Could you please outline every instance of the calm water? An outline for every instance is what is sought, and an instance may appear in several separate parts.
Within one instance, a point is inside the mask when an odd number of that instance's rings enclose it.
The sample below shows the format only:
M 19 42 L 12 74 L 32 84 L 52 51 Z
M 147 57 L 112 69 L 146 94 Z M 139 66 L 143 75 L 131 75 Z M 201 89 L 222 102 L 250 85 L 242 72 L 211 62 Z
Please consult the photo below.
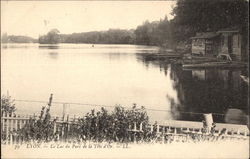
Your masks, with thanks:
M 148 113 L 151 120 L 177 119 L 184 120 L 201 120 L 201 115 L 195 113 L 208 113 L 210 112 L 224 114 L 229 108 L 237 108 L 247 113 L 247 86 L 239 76 L 245 73 L 244 70 L 182 70 L 181 67 L 155 61 L 147 61 L 144 57 L 144 53 L 150 53 L 159 51 L 157 47 L 129 45 L 96 45 L 93 47 L 89 44 L 61 44 L 56 47 L 49 47 L 44 45 L 34 44 L 9 44 L 7 45 L 2 45 L 1 58 L 1 82 L 2 94 L 6 94 L 7 90 L 14 99 L 21 100 L 47 101 L 51 92 L 55 95 L 53 101 L 69 103 L 80 103 L 113 106 L 117 104 L 128 107 L 135 103 L 139 106 L 144 106 L 148 109 Z M 16 101 L 17 111 L 22 114 L 28 114 L 39 113 L 43 103 L 35 103 Z M 100 108 L 89 105 L 69 104 L 67 109 L 70 114 L 79 116 L 94 108 Z M 54 104 L 52 107 L 52 114 L 60 116 L 62 113 L 63 104 Z M 216 121 L 224 122 L 224 117 L 219 115 L 214 117 Z M 184 112 L 194 112 L 192 113 L 182 113 Z

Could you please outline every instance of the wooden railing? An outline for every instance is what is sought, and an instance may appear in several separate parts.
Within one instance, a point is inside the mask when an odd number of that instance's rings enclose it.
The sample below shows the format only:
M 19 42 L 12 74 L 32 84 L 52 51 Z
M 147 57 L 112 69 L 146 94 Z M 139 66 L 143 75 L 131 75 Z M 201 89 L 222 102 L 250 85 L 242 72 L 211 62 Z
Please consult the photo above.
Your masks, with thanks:
M 154 133 L 156 136 L 155 141 L 160 139 L 163 143 L 166 141 L 166 137 L 168 137 L 178 141 L 183 140 L 187 140 L 187 138 L 193 134 L 204 136 L 211 136 L 211 132 L 204 133 L 204 129 L 201 122 L 195 122 L 181 121 L 171 120 L 164 123 L 157 123 L 146 125 L 142 123 L 138 124 L 132 122 L 127 130 L 130 134 L 134 135 L 133 141 L 137 141 L 136 137 L 139 135 L 145 133 L 143 127 L 147 129 L 149 133 Z M 1 135 L 2 142 L 8 144 L 19 143 L 23 143 L 23 138 L 18 135 L 17 131 L 23 128 L 24 125 L 29 122 L 30 118 L 38 119 L 38 116 L 34 115 L 19 115 L 12 113 L 11 114 L 7 113 L 2 113 L 1 120 L 1 131 L 2 137 Z M 249 138 L 249 133 L 248 129 L 246 125 L 224 124 L 217 123 L 212 135 L 214 138 L 245 139 Z M 53 130 L 58 140 L 63 140 L 63 139 L 67 140 L 68 136 L 68 133 L 73 125 L 77 125 L 77 118 L 69 118 L 69 116 L 64 117 L 52 117 L 50 121 L 54 121 Z

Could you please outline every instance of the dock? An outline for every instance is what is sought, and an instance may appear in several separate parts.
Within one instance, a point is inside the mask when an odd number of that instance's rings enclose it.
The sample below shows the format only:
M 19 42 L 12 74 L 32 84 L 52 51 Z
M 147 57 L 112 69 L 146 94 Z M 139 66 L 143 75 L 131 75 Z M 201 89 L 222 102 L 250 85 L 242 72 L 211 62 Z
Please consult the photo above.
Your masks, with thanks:
M 240 68 L 238 69 L 242 68 L 246 68 L 247 66 L 247 64 L 246 63 L 232 62 L 206 62 L 206 63 L 190 64 L 183 64 L 182 67 L 185 68 L 195 68 L 193 69 L 197 68 L 199 69 L 202 68 Z
M 147 53 L 149 54 L 145 54 L 145 58 L 151 60 L 165 60 L 174 58 L 174 59 L 178 58 L 182 58 L 182 55 L 181 54 L 169 53 Z

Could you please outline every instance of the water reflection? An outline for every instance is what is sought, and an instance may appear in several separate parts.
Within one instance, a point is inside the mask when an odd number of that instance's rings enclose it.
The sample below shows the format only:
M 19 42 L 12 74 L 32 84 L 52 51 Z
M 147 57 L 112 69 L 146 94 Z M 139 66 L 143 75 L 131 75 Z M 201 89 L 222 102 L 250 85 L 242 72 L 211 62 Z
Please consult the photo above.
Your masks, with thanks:
M 140 59 L 146 66 L 151 65 L 160 69 L 165 68 L 165 74 L 168 78 L 169 73 L 172 82 L 170 83 L 177 93 L 177 99 L 173 99 L 167 94 L 166 100 L 171 102 L 171 109 L 172 115 L 175 119 L 184 120 L 202 120 L 202 114 L 198 113 L 215 113 L 214 118 L 215 122 L 228 122 L 233 123 L 233 120 L 226 119 L 225 115 L 227 111 L 233 108 L 241 111 L 246 114 L 248 109 L 248 86 L 243 81 L 240 77 L 240 75 L 245 74 L 247 70 L 219 70 L 215 69 L 187 70 L 183 70 L 181 66 L 177 66 L 173 65 L 170 67 L 166 63 L 167 67 L 162 67 L 162 63 L 160 64 L 154 61 L 147 61 L 142 55 L 136 59 Z M 237 119 L 237 122 L 245 123 L 245 121 Z
M 39 48 L 40 49 L 59 49 L 59 45 L 41 45 L 40 43 Z
M 54 60 L 58 59 L 59 54 L 57 53 L 59 52 L 49 52 L 48 54 L 51 59 L 56 59 Z

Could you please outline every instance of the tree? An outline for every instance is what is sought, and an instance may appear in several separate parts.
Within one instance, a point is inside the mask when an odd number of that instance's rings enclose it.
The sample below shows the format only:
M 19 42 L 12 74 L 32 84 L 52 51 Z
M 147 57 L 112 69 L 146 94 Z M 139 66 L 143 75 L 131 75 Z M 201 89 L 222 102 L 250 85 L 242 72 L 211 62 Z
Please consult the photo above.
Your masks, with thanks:
M 10 96 L 8 96 L 2 95 L 1 100 L 1 111 L 5 113 L 9 113 L 10 114 L 16 111 L 15 104 L 14 105 L 14 100 L 10 98 L 12 97 Z
M 60 34 L 59 30 L 55 29 L 53 29 L 49 31 L 46 35 L 39 37 L 39 43 L 46 44 L 56 44 L 60 42 L 60 37 L 59 32 Z
M 137 27 L 135 31 L 136 39 L 136 44 L 151 45 L 157 45 L 169 47 L 171 46 L 171 35 L 170 24 L 168 20 L 167 15 L 164 20 L 149 22 L 147 21 L 145 22 L 141 25 Z
M 3 43 L 7 43 L 8 41 L 8 37 L 7 33 L 3 33 L 3 34 L 1 38 L 1 42 Z
M 176 17 L 171 21 L 172 25 L 172 31 L 175 35 L 175 40 L 179 41 L 186 40 L 192 36 L 194 36 L 196 32 L 214 31 L 218 31 L 220 29 L 232 27 L 236 26 L 240 28 L 243 34 L 247 35 L 248 29 L 248 0 L 220 0 L 216 1 L 206 0 L 178 0 L 176 6 L 173 10 L 172 14 Z

